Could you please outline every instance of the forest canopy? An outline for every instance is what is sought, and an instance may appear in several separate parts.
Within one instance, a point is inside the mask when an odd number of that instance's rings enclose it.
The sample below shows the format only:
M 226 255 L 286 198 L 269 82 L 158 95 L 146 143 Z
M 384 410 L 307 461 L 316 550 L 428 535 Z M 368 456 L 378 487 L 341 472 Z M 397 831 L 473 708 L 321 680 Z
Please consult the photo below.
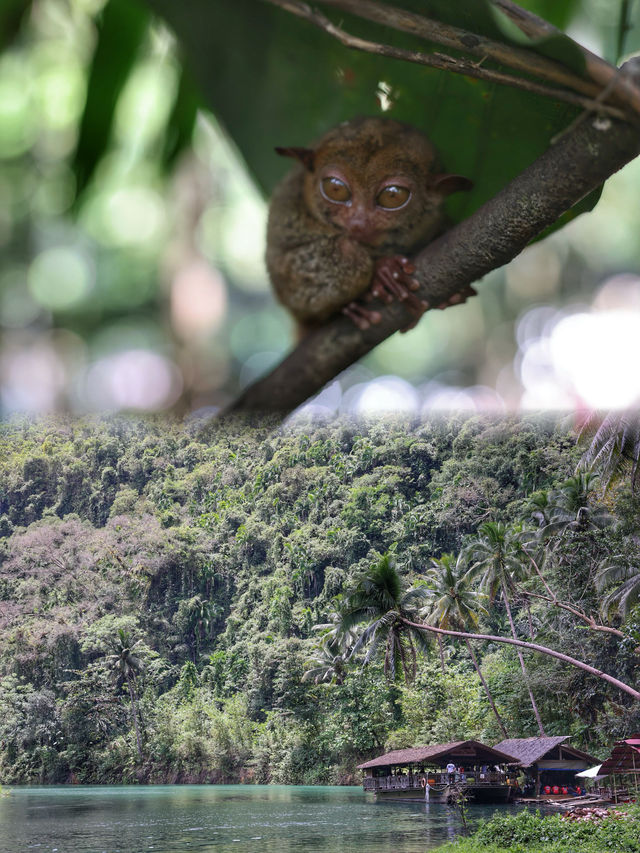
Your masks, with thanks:
M 465 643 L 445 636 L 441 645 L 427 635 L 416 648 L 415 672 L 403 666 L 402 634 L 393 665 L 361 638 L 370 623 L 346 618 L 376 578 L 392 570 L 399 609 L 432 624 L 509 638 L 509 611 L 518 637 L 568 654 L 630 685 L 638 684 L 640 635 L 637 555 L 638 501 L 623 478 L 604 493 L 596 473 L 575 472 L 580 453 L 573 430 L 553 418 L 454 417 L 427 421 L 330 422 L 272 431 L 269 424 L 227 423 L 205 445 L 197 430 L 150 419 L 12 420 L 0 432 L 0 773 L 5 782 L 227 781 L 300 783 L 357 781 L 355 765 L 387 748 L 471 738 L 496 743 L 504 737 Z M 640 725 L 638 700 L 598 677 L 544 655 L 525 651 L 526 677 L 514 649 L 498 642 L 471 642 L 503 726 L 512 737 L 538 734 L 537 712 L 546 734 L 572 735 L 572 743 L 596 755 Z M 505 554 L 502 581 L 486 550 L 499 540 Z M 379 634 L 381 649 L 391 634 Z

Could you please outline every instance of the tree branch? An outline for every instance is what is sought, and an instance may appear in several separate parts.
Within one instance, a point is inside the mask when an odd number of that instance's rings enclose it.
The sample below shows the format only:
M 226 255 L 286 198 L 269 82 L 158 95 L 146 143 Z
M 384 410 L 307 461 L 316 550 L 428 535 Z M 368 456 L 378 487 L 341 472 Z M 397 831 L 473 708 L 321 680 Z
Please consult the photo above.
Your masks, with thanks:
M 582 53 L 585 60 L 587 74 L 602 87 L 612 86 L 611 98 L 617 102 L 631 107 L 636 113 L 640 113 L 640 90 L 633 82 L 616 68 L 584 47 L 574 42 Z M 532 13 L 523 9 L 510 0 L 492 0 L 493 4 L 509 17 L 529 38 L 546 38 L 550 36 L 564 34 L 548 22 Z
M 510 86 L 568 103 L 589 110 L 596 110 L 621 119 L 625 119 L 625 112 L 619 109 L 564 89 L 548 86 L 526 79 L 483 67 L 476 63 L 464 58 L 456 58 L 440 53 L 424 53 L 370 41 L 352 35 L 332 23 L 329 19 L 300 0 L 265 0 L 270 3 L 310 22 L 335 38 L 346 47 L 394 59 L 402 60 L 491 82 Z
M 421 284 L 416 296 L 434 306 L 441 305 L 484 275 L 510 261 L 533 239 L 565 212 L 640 152 L 640 140 L 636 126 L 590 117 L 561 138 L 530 166 L 473 214 L 423 249 L 415 258 L 416 278 Z M 413 317 L 401 302 L 381 307 L 383 318 L 380 324 L 365 331 L 358 331 L 347 318 L 337 317 L 303 340 L 289 356 L 267 376 L 248 388 L 230 408 L 229 412 L 270 411 L 284 415 L 300 405 L 341 372 L 392 334 L 410 323 Z
M 490 59 L 515 70 L 539 77 L 547 82 L 574 90 L 590 97 L 596 97 L 601 88 L 594 82 L 579 76 L 559 63 L 533 51 L 489 39 L 481 35 L 431 19 L 413 12 L 370 0 L 319 0 L 321 5 L 341 9 L 354 15 L 450 48 L 479 57 L 481 60 Z

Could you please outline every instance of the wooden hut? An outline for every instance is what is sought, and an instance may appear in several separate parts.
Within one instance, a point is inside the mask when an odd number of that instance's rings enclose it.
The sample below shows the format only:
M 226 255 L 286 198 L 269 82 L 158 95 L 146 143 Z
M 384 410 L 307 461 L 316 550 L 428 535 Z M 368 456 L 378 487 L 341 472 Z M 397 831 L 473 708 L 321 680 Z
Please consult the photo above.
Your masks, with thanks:
M 496 744 L 494 748 L 509 755 L 524 769 L 529 781 L 529 789 L 525 788 L 525 792 L 537 796 L 562 796 L 564 790 L 575 789 L 576 783 L 575 774 L 588 768 L 597 763 L 598 759 L 565 743 L 570 736 L 554 736 L 507 739 Z
M 393 751 L 358 766 L 364 773 L 363 786 L 365 791 L 373 792 L 380 800 L 427 800 L 431 802 L 447 802 L 460 793 L 474 802 L 508 802 L 513 789 L 507 775 L 507 764 L 515 762 L 509 754 L 473 740 L 469 740 Z M 447 772 L 447 765 L 456 767 L 454 773 Z
M 620 798 L 624 799 L 630 792 L 624 786 L 620 787 L 620 781 L 628 780 L 636 797 L 638 796 L 639 790 L 640 762 L 640 733 L 636 733 L 630 737 L 615 743 L 610 757 L 605 760 L 598 771 L 601 776 L 612 775 L 612 797 L 616 803 Z

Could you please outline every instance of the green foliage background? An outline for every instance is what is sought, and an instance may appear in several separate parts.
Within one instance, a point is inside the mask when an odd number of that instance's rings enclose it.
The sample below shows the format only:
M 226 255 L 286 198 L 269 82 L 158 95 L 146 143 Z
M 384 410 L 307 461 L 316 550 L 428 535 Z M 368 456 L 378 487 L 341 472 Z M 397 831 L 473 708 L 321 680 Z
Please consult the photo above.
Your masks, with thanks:
M 110 420 L 11 422 L 0 432 L 0 774 L 4 782 L 245 781 L 293 783 L 358 782 L 354 765 L 384 748 L 475 737 L 494 744 L 501 738 L 464 648 L 446 644 L 447 669 L 442 674 L 437 648 L 420 658 L 415 684 L 386 683 L 379 664 L 349 664 L 346 678 L 318 684 L 301 678 L 313 664 L 318 635 L 313 625 L 329 621 L 359 572 L 390 550 L 406 582 L 421 580 L 433 556 L 460 549 L 487 518 L 510 521 L 528 517 L 529 494 L 561 485 L 571 473 L 577 457 L 572 432 L 550 419 L 457 418 L 426 422 L 339 422 L 272 432 L 269 424 L 220 427 L 207 445 L 191 430 L 158 421 Z M 546 658 L 528 656 L 531 678 L 548 734 L 568 734 L 594 754 L 640 723 L 637 707 L 599 681 Z M 592 582 L 596 565 L 608 553 L 636 554 L 638 503 L 623 487 L 608 502 L 619 525 L 566 531 L 557 541 L 547 576 L 562 596 L 580 591 L 580 606 L 597 611 L 599 596 Z M 568 613 L 533 604 L 531 614 L 538 638 L 636 684 L 639 662 L 634 645 L 582 630 Z M 515 654 L 506 647 L 477 646 L 483 670 L 512 737 L 537 733 Z M 135 695 L 143 742 L 143 758 L 137 757 L 129 689 L 112 662 L 122 630 L 141 664 Z M 505 634 L 505 611 L 495 602 L 481 627 Z M 517 629 L 527 635 L 528 616 L 520 599 L 515 606 Z

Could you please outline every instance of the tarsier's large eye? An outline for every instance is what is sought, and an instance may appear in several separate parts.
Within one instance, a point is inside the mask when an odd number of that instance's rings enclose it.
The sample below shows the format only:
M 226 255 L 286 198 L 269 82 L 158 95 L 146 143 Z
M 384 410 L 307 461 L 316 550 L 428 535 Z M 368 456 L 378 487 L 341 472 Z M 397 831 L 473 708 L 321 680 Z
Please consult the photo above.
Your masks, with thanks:
M 351 192 L 347 184 L 335 176 L 324 177 L 321 183 L 321 189 L 323 194 L 327 200 L 338 203 L 347 203 L 351 198 Z
M 379 193 L 376 199 L 377 205 L 385 209 L 396 209 L 402 207 L 409 199 L 411 194 L 409 189 L 405 187 L 397 185 L 388 185 Z

